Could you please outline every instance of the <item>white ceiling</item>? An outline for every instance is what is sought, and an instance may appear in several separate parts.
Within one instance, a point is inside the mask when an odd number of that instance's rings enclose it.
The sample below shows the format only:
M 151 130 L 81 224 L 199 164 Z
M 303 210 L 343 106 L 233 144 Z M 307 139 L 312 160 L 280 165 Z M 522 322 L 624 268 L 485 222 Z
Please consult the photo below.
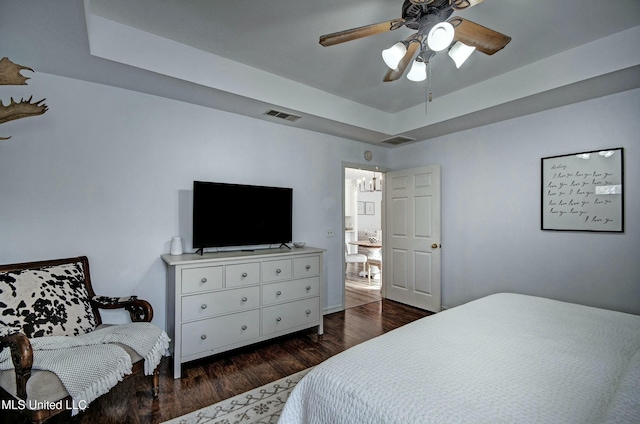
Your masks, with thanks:
M 414 32 L 406 28 L 329 47 L 323 47 L 317 42 L 320 35 L 400 17 L 403 0 L 277 0 L 273 1 L 183 0 L 91 0 L 92 13 L 206 51 L 389 113 L 395 113 L 425 102 L 424 85 L 403 79 L 383 84 L 382 78 L 387 69 L 381 58 L 381 51 Z M 545 58 L 640 24 L 640 2 L 636 0 L 487 0 L 475 7 L 453 13 L 512 37 L 512 42 L 502 51 L 492 56 L 477 53 L 458 71 L 445 53 L 437 55 L 433 63 L 433 92 L 436 98 Z
M 33 57 L 26 63 L 38 70 L 133 89 L 310 130 L 374 144 L 392 136 L 403 135 L 421 140 L 640 86 L 640 0 L 490 0 L 455 14 L 513 37 L 511 43 L 491 57 L 477 52 L 458 71 L 446 54 L 439 53 L 432 62 L 434 101 L 425 106 L 425 85 L 405 80 L 383 83 L 382 78 L 386 70 L 380 52 L 412 32 L 406 28 L 326 48 L 317 43 L 320 35 L 400 17 L 402 0 L 273 0 L 269 1 L 185 0 L 51 0 L 46 2 L 25 0 L 20 2 L 2 2 L 5 56 L 14 48 L 24 54 L 26 44 Z M 303 117 L 293 124 L 262 115 L 270 107 Z
M 345 180 L 358 180 L 364 178 L 372 178 L 376 176 L 380 177 L 381 172 L 377 172 L 370 170 L 355 168 L 345 168 Z

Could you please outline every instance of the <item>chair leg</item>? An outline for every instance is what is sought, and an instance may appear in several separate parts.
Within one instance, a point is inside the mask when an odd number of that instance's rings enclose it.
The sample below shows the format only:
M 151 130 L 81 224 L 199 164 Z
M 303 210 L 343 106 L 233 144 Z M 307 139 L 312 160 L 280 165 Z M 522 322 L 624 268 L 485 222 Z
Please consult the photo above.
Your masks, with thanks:
M 159 366 L 154 370 L 153 379 L 153 386 L 152 390 L 153 398 L 157 398 L 159 395 Z

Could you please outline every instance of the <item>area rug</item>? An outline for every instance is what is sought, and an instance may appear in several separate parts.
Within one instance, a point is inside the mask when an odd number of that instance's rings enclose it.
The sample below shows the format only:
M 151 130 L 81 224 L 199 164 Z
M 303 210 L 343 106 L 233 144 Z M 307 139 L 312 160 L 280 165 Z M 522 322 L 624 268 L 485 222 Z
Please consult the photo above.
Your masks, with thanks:
M 275 424 L 278 420 L 288 396 L 296 385 L 312 368 L 308 368 L 297 373 L 212 405 L 162 423 L 165 424 Z

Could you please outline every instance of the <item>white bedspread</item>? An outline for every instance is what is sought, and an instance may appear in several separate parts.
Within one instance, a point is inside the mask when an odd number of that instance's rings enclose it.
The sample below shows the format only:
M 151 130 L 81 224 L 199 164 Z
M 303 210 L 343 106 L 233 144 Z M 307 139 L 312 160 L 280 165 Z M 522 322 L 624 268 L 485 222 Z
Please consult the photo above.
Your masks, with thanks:
M 640 423 L 640 316 L 516 294 L 496 294 L 417 321 L 354 347 L 322 363 L 304 377 L 287 400 L 279 424 L 395 423 L 399 424 L 458 423 L 563 423 Z

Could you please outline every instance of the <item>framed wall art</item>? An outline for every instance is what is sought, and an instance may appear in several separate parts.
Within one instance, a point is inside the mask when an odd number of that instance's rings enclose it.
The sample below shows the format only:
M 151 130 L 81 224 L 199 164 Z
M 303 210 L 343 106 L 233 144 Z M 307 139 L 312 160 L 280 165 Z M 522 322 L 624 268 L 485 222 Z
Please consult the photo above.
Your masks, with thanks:
M 624 232 L 624 191 L 623 148 L 615 148 L 541 158 L 541 230 L 604 232 Z
M 373 202 L 365 202 L 365 214 L 368 215 L 375 215 L 375 203 Z

